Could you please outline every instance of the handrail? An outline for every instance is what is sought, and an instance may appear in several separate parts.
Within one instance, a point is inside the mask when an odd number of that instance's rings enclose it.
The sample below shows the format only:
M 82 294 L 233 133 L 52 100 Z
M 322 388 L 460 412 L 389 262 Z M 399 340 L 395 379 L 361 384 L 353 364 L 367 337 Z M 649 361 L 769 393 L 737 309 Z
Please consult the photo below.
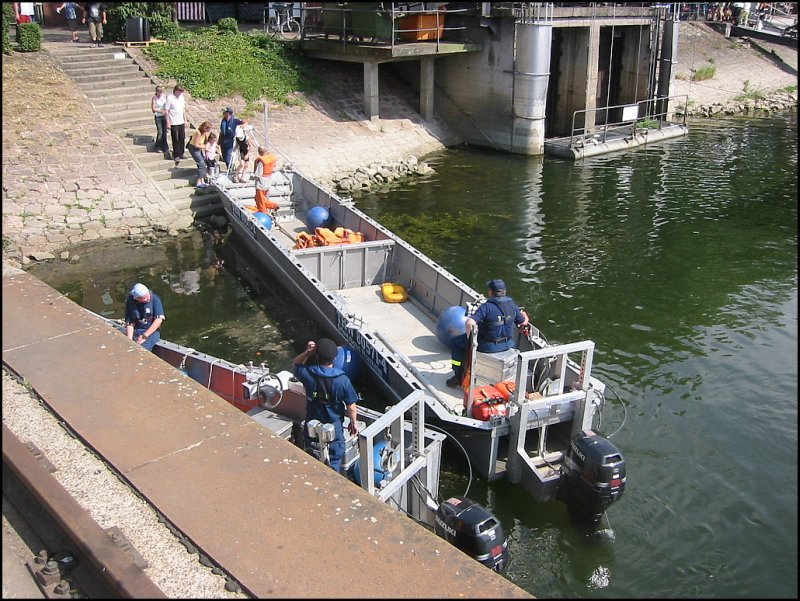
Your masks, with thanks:
M 570 148 L 576 145 L 576 137 L 580 138 L 581 142 L 588 138 L 597 138 L 599 127 L 594 127 L 589 130 L 585 127 L 586 120 L 584 115 L 584 126 L 576 127 L 576 119 L 580 113 L 586 115 L 606 110 L 606 123 L 602 126 L 601 143 L 605 143 L 609 132 L 629 129 L 632 136 L 636 135 L 636 128 L 646 121 L 658 121 L 658 130 L 661 130 L 664 124 L 670 124 L 668 120 L 670 101 L 683 98 L 685 106 L 688 102 L 688 94 L 677 95 L 660 97 L 638 101 L 635 105 L 631 104 L 617 105 L 578 110 L 573 112 L 571 133 L 569 140 Z M 617 122 L 608 123 L 608 111 L 628 108 L 637 106 L 636 117 Z M 682 124 L 686 127 L 687 111 L 683 111 Z

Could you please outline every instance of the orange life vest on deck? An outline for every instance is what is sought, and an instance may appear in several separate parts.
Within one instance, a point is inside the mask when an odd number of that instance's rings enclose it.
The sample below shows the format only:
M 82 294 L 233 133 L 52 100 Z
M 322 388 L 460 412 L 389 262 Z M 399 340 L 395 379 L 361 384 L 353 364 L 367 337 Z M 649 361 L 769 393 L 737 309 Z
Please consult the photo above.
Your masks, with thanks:
M 297 236 L 296 241 L 295 248 L 299 249 L 310 248 L 317 246 L 318 239 L 313 235 L 307 232 L 300 232 Z

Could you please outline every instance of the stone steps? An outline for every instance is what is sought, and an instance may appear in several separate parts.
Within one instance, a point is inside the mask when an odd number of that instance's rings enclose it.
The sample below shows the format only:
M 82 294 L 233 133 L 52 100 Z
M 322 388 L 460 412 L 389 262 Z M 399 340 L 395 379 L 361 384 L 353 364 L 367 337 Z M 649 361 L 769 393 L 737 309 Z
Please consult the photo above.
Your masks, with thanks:
M 156 86 L 132 59 L 115 59 L 113 54 L 125 52 L 121 48 L 108 46 L 95 49 L 83 44 L 73 48 L 60 49 L 52 53 L 67 75 L 79 85 L 103 119 L 108 129 L 116 134 L 149 178 L 176 210 L 185 214 L 190 212 L 196 217 L 221 212 L 221 202 L 218 191 L 211 189 L 197 189 L 194 185 L 197 173 L 197 166 L 186 151 L 186 158 L 176 167 L 173 161 L 165 158 L 163 153 L 152 151 L 156 130 L 150 102 Z
M 92 63 L 87 65 L 85 64 L 75 64 L 62 67 L 67 74 L 74 79 L 80 77 L 94 75 L 107 75 L 128 72 L 138 73 L 141 69 L 132 60 L 124 61 L 113 61 L 102 61 L 103 64 Z

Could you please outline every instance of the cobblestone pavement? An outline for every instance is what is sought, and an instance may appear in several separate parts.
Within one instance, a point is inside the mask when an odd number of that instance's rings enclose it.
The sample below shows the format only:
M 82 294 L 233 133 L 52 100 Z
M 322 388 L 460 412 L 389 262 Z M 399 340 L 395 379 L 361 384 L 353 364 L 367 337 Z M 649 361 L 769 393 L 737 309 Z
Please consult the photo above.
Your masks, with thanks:
M 150 231 L 154 226 L 166 229 L 181 217 L 161 196 L 118 139 L 104 128 L 99 117 L 77 86 L 61 71 L 47 52 L 17 53 L 3 57 L 2 207 L 4 251 L 9 239 L 25 254 L 50 252 L 95 240 Z

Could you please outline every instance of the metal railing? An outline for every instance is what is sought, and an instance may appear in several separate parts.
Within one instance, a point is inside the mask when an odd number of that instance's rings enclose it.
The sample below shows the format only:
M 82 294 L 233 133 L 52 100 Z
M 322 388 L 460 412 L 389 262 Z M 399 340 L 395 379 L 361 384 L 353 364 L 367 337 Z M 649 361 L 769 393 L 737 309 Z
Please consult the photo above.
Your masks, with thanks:
M 643 131 L 653 129 L 661 130 L 665 125 L 672 125 L 681 124 L 686 127 L 687 111 L 683 111 L 681 121 L 670 121 L 669 116 L 675 112 L 675 108 L 670 108 L 675 100 L 683 99 L 683 106 L 688 105 L 688 95 L 677 95 L 644 100 L 634 104 L 609 106 L 591 109 L 584 109 L 573 112 L 571 133 L 568 144 L 572 147 L 585 144 L 588 140 L 594 143 L 605 143 L 610 135 L 616 138 L 623 137 L 633 137 L 637 134 L 637 130 Z M 605 123 L 601 126 L 586 127 L 586 116 L 590 114 L 595 115 L 600 112 L 605 112 Z M 622 119 L 610 123 L 608 117 L 611 111 L 621 111 Z M 576 121 L 579 116 L 583 117 L 581 125 L 576 126 Z

